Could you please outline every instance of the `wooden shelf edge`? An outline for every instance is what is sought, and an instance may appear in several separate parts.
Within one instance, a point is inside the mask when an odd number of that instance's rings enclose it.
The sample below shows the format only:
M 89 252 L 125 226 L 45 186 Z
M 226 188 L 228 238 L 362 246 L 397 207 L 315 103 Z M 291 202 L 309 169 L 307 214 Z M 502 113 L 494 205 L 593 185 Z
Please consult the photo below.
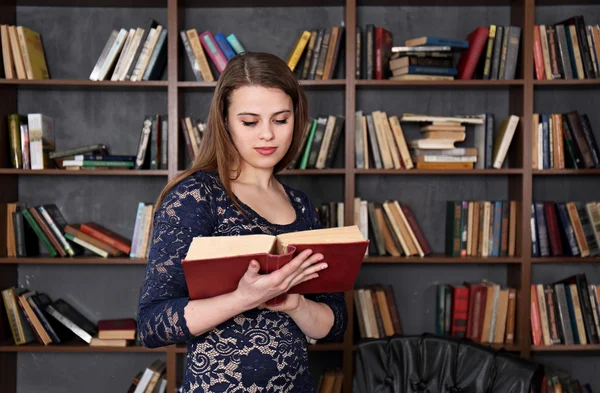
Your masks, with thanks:
M 593 85 L 600 85 L 600 78 L 596 78 L 594 79 L 565 79 L 543 80 L 534 80 L 533 83 L 534 86 L 570 86 Z
M 0 265 L 5 264 L 50 264 L 73 265 L 146 265 L 148 261 L 144 258 L 129 258 L 125 257 L 117 258 L 112 257 L 106 258 L 92 256 L 86 257 L 55 257 L 40 257 L 4 257 L 0 258 Z
M 24 176 L 31 175 L 72 176 L 168 176 L 168 170 L 130 170 L 126 169 L 96 170 L 77 170 L 55 169 L 33 170 L 6 168 L 0 168 L 0 175 L 17 175 Z
M 600 169 L 545 169 L 541 170 L 533 170 L 532 173 L 535 176 L 554 176 L 577 175 L 600 175 Z
M 507 345 L 501 344 L 486 344 L 484 343 L 479 345 L 487 346 L 491 347 L 497 350 L 502 349 L 503 349 L 509 352 L 521 352 L 522 347 L 518 344 L 511 344 Z M 357 344 L 352 346 L 352 351 L 356 351 L 358 347 L 357 348 Z
M 392 87 L 430 86 L 433 87 L 492 87 L 515 86 L 523 86 L 525 81 L 521 79 L 509 80 L 439 80 L 392 80 L 386 79 L 388 80 L 356 80 L 356 86 L 385 87 L 385 86 Z
M 518 257 L 452 257 L 441 255 L 432 255 L 434 256 L 418 257 L 413 256 L 409 257 L 376 256 L 365 257 L 362 263 L 372 264 L 379 263 L 404 264 L 519 264 L 522 260 Z
M 354 169 L 354 173 L 358 175 L 434 175 L 523 175 L 523 169 L 473 169 L 451 170 L 441 170 L 419 169 L 412 169 L 408 170 L 404 169 Z
M 532 257 L 531 260 L 532 263 L 573 263 L 571 264 L 578 263 L 600 263 L 600 257 L 584 257 L 561 256 L 557 257 Z
M 122 87 L 131 88 L 168 87 L 168 81 L 142 81 L 138 82 L 124 81 L 103 81 L 81 80 L 66 80 L 56 79 L 34 80 L 6 79 L 0 79 L 0 85 L 34 86 L 73 87 Z
M 310 87 L 346 86 L 346 79 L 335 79 L 333 80 L 300 80 L 299 82 L 301 86 Z M 176 83 L 179 88 L 196 89 L 211 89 L 216 87 L 217 81 L 210 82 L 194 81 L 180 81 Z
M 91 346 L 84 343 L 70 343 L 44 346 L 44 345 L 37 343 L 30 343 L 32 344 L 20 345 L 0 345 L 0 353 L 5 352 L 71 352 L 85 353 L 108 352 L 137 353 L 152 352 L 165 353 L 169 351 L 169 347 L 152 348 L 148 348 L 141 346 L 113 347 L 107 347 Z
M 596 344 L 589 344 L 587 345 L 549 345 L 551 346 L 540 345 L 536 346 L 536 345 L 531 346 L 531 350 L 537 352 L 565 352 L 570 351 L 577 352 L 600 351 L 600 345 Z

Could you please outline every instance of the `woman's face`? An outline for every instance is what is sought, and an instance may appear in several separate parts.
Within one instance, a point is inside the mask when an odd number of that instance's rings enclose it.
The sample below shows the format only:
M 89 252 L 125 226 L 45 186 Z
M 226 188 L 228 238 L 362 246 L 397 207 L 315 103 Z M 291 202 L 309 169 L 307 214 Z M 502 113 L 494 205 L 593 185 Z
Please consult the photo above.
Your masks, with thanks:
M 228 113 L 228 127 L 234 144 L 243 160 L 252 167 L 264 169 L 273 167 L 285 156 L 292 142 L 294 127 L 294 110 L 291 98 L 279 89 L 274 89 L 257 86 L 245 86 L 235 90 L 231 95 Z

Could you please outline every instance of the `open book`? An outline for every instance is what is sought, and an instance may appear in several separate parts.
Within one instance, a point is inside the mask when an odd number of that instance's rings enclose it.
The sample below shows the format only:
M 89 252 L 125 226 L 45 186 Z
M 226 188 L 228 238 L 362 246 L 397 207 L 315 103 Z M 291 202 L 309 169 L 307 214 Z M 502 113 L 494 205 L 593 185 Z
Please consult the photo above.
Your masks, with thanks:
M 254 259 L 260 263 L 260 274 L 268 274 L 284 266 L 303 250 L 310 249 L 315 253 L 321 253 L 324 257 L 323 262 L 328 263 L 328 268 L 319 272 L 319 277 L 299 284 L 290 289 L 289 293 L 319 293 L 347 291 L 352 289 L 369 243 L 362 235 L 357 226 L 349 226 L 287 233 L 276 236 L 260 234 L 250 235 L 214 237 L 194 237 L 182 264 L 189 293 L 191 299 L 209 298 L 234 291 L 248 268 L 250 261 Z

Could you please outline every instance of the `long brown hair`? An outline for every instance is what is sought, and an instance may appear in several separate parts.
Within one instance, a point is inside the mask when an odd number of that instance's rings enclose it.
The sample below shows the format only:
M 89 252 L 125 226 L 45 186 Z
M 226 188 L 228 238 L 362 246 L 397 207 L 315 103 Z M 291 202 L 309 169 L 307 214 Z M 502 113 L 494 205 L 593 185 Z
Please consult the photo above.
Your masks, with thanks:
M 241 158 L 230 137 L 226 121 L 232 93 L 237 89 L 244 86 L 261 86 L 267 88 L 278 88 L 291 98 L 294 109 L 294 128 L 292 142 L 286 154 L 274 168 L 274 173 L 278 173 L 287 167 L 300 147 L 301 140 L 308 118 L 307 98 L 297 79 L 286 63 L 278 57 L 272 54 L 255 52 L 244 52 L 230 59 L 218 81 L 209 111 L 205 133 L 200 146 L 200 150 L 191 167 L 180 174 L 170 181 L 161 192 L 156 204 L 157 210 L 167 193 L 181 181 L 197 171 L 217 171 L 228 195 L 238 209 L 242 210 L 231 189 L 231 181 L 237 179 L 241 172 L 240 162 Z M 234 170 L 236 174 L 233 178 L 231 176 Z

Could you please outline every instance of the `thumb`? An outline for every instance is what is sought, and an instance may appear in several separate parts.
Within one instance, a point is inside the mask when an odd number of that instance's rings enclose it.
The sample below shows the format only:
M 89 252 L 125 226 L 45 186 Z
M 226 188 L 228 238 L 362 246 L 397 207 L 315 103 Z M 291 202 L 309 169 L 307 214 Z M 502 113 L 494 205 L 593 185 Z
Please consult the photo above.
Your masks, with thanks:
M 252 260 L 249 265 L 247 272 L 251 274 L 252 275 L 257 275 L 260 269 L 260 265 L 256 260 Z

